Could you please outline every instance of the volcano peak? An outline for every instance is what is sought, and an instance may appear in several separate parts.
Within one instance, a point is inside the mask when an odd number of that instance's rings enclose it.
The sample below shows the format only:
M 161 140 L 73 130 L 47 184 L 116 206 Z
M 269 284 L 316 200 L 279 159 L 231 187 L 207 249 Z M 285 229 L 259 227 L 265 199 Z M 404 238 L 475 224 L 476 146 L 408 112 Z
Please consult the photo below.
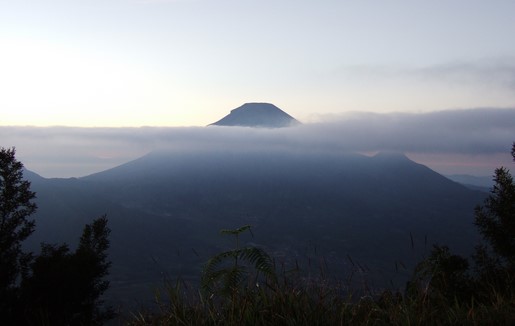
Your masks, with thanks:
M 241 106 L 232 110 L 228 115 L 216 122 L 210 125 L 225 126 L 243 126 L 252 127 L 275 128 L 287 127 L 301 123 L 300 122 L 273 104 L 267 103 L 246 103 Z

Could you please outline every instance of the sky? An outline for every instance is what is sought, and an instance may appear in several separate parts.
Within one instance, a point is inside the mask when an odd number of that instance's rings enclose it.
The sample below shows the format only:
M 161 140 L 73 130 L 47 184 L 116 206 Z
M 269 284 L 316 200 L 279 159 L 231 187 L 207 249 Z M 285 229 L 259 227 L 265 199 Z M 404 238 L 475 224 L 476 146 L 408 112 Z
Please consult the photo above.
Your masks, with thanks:
M 48 177 L 82 176 L 131 160 L 163 145 L 163 139 L 198 146 L 212 139 L 228 142 L 233 137 L 245 139 L 240 133 L 255 135 L 249 139 L 259 144 L 270 136 L 289 139 L 297 147 L 301 142 L 367 152 L 398 150 L 409 153 L 410 157 L 443 173 L 466 173 L 489 176 L 494 166 L 511 164 L 509 149 L 515 137 L 515 119 L 511 119 L 515 110 L 515 1 L 439 0 L 428 1 L 406 0 L 372 1 L 234 0 L 0 0 L 0 147 L 16 146 L 18 155 L 28 167 Z M 219 136 L 200 128 L 219 119 L 246 102 L 268 102 L 274 104 L 305 124 L 294 131 L 259 131 L 220 132 Z
M 228 112 L 246 102 L 271 102 L 305 123 L 314 120 L 321 114 L 354 111 L 385 112 L 423 112 L 464 108 L 515 106 L 515 32 L 515 1 L 436 0 L 432 1 L 393 0 L 389 1 L 225 0 L 0 0 L 0 125 L 107 127 L 168 126 L 203 126 L 217 120 Z

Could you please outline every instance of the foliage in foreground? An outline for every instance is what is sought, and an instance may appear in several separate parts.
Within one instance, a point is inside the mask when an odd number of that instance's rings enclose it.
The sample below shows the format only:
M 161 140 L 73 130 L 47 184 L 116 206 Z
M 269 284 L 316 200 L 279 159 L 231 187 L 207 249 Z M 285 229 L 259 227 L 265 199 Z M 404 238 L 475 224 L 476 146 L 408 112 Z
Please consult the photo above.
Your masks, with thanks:
M 515 298 L 508 297 L 491 293 L 491 302 L 478 303 L 473 300 L 448 300 L 444 298 L 438 300 L 429 300 L 425 293 L 420 292 L 416 296 L 386 291 L 376 296 L 355 297 L 338 285 L 331 285 L 323 280 L 311 281 L 303 280 L 293 281 L 289 275 L 274 287 L 264 284 L 258 286 L 249 284 L 241 288 L 231 296 L 217 301 L 198 292 L 179 281 L 174 284 L 169 284 L 158 303 L 158 312 L 139 312 L 128 321 L 127 325 L 448 325 L 512 325 L 515 320 Z
M 431 256 L 418 266 L 414 279 L 406 293 L 394 293 L 390 291 L 359 296 L 344 286 L 321 277 L 314 279 L 302 278 L 298 270 L 288 271 L 282 270 L 279 277 L 275 273 L 275 266 L 268 264 L 270 257 L 263 251 L 247 259 L 245 253 L 251 248 L 240 248 L 237 241 L 236 248 L 220 253 L 209 260 L 204 267 L 200 290 L 196 290 L 183 282 L 167 283 L 165 291 L 156 295 L 158 312 L 139 312 L 128 321 L 127 325 L 448 325 L 511 325 L 515 320 L 515 297 L 513 289 L 499 292 L 494 283 L 483 283 L 478 292 L 474 294 L 471 288 L 478 281 L 467 274 L 468 263 L 466 259 L 450 253 L 447 247 L 436 247 Z M 250 227 L 246 226 L 227 233 L 237 236 Z M 421 283 L 428 276 L 432 282 Z

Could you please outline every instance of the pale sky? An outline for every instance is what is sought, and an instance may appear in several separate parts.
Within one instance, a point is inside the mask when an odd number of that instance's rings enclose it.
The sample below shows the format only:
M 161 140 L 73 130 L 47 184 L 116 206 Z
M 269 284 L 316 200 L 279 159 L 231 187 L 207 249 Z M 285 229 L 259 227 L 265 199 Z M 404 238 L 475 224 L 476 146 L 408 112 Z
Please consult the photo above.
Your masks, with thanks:
M 202 126 L 214 122 L 245 102 L 271 102 L 303 122 L 309 122 L 321 115 L 353 111 L 390 112 L 423 112 L 482 107 L 515 108 L 515 1 L 435 0 L 427 1 L 405 0 L 392 1 L 223 0 L 0 0 L 0 126 L 81 126 L 85 127 L 156 126 Z

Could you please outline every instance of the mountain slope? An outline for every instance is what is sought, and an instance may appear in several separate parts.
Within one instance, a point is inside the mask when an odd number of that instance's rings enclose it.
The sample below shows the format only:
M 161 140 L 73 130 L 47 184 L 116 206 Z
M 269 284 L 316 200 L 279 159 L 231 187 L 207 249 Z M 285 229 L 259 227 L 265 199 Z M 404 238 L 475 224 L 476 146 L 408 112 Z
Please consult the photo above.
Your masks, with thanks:
M 181 153 L 154 153 L 121 167 L 81 179 L 103 196 L 128 208 L 140 210 L 156 216 L 188 220 L 205 226 L 209 231 L 246 224 L 254 224 L 256 238 L 276 249 L 293 246 L 301 246 L 309 238 L 331 247 L 336 239 L 343 237 L 348 245 L 339 248 L 340 255 L 358 246 L 354 254 L 389 251 L 389 258 L 398 250 L 409 249 L 408 241 L 396 238 L 400 233 L 406 240 L 410 232 L 421 238 L 428 237 L 430 242 L 444 242 L 466 249 L 476 234 L 472 224 L 473 207 L 482 201 L 483 194 L 471 191 L 423 166 L 415 163 L 405 157 L 379 155 L 373 158 L 358 155 L 329 153 L 315 155 L 295 152 L 254 152 L 228 151 L 223 152 Z M 292 239 L 285 242 L 285 233 Z
M 219 237 L 218 230 L 252 224 L 254 237 L 242 238 L 242 243 L 251 242 L 263 247 L 285 265 L 322 255 L 335 276 L 349 274 L 353 268 L 344 258 L 348 255 L 368 268 L 366 281 L 384 287 L 391 279 L 402 285 L 410 271 L 396 272 L 395 265 L 398 260 L 409 267 L 419 260 L 432 243 L 445 243 L 463 253 L 472 248 L 477 236 L 472 223 L 473 207 L 482 201 L 484 194 L 470 190 L 399 154 L 379 154 L 373 157 L 337 152 L 319 152 L 315 155 L 304 151 L 266 150 L 227 150 L 223 151 L 185 151 L 155 152 L 121 166 L 79 179 L 38 180 L 36 189 L 38 193 L 40 210 L 37 217 L 37 226 L 53 234 L 40 234 L 37 238 L 56 243 L 65 231 L 60 225 L 80 224 L 103 212 L 109 215 L 112 230 L 113 293 L 135 293 L 134 287 L 140 289 L 159 284 L 162 272 L 192 280 L 198 277 L 201 264 L 212 254 L 231 245 L 227 240 Z

